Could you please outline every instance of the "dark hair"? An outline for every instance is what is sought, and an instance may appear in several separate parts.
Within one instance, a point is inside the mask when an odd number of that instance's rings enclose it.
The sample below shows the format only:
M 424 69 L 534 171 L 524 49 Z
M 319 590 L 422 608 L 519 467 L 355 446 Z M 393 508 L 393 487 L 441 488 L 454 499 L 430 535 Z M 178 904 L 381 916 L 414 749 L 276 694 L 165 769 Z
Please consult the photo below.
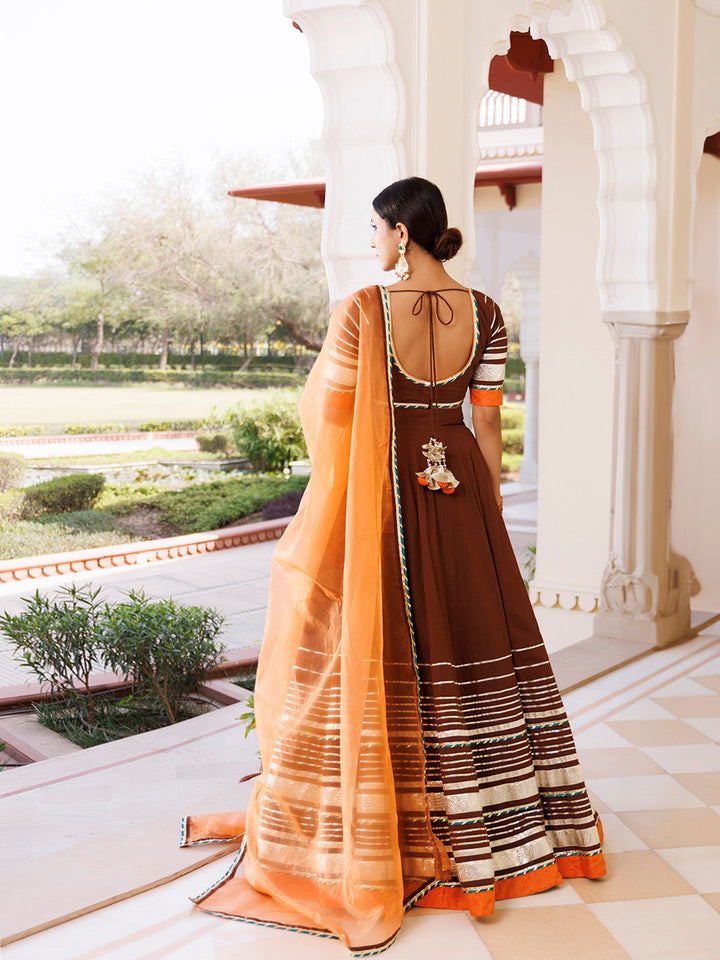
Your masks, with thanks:
M 408 228 L 409 239 L 423 248 L 439 261 L 448 260 L 455 256 L 463 242 L 461 232 L 455 228 L 449 228 L 445 203 L 439 188 L 428 180 L 418 177 L 411 177 L 394 182 L 381 191 L 372 202 L 373 209 L 393 228 L 400 222 Z

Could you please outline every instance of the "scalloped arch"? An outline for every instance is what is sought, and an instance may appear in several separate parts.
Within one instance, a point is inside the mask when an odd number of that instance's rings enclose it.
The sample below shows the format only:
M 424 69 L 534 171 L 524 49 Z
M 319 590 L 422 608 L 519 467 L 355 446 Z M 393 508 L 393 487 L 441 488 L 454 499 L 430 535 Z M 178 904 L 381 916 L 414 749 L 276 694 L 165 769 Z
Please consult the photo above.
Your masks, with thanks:
M 508 22 L 507 39 L 494 45 L 491 54 L 508 50 L 510 30 L 530 31 L 533 37 L 544 40 L 552 57 L 562 61 L 568 78 L 579 86 L 582 108 L 590 115 L 594 133 L 594 147 L 599 169 L 599 232 L 597 278 L 603 310 L 654 310 L 658 299 L 655 250 L 655 224 L 656 156 L 652 117 L 648 103 L 647 85 L 631 51 L 614 25 L 609 23 L 599 0 L 532 0 L 526 14 L 515 14 Z
M 404 84 L 396 62 L 393 29 L 381 0 L 285 0 L 285 15 L 300 24 L 309 46 L 311 70 L 320 88 L 324 105 L 324 126 L 322 139 L 328 167 L 326 209 L 323 227 L 322 252 L 327 271 L 331 301 L 368 283 L 368 243 L 364 235 L 358 235 L 357 223 L 365 224 L 368 218 L 367 198 L 375 195 L 384 185 L 405 175 L 406 165 L 402 136 L 404 131 L 406 111 Z
M 488 57 L 507 49 L 511 29 L 528 30 L 546 42 L 552 56 L 563 61 L 568 77 L 579 86 L 583 108 L 589 113 L 594 128 L 594 147 L 599 167 L 599 231 L 597 277 L 603 311 L 657 309 L 656 242 L 656 150 L 646 82 L 621 34 L 606 18 L 601 0 L 517 0 L 526 10 L 509 18 L 504 38 L 487 50 Z M 368 270 L 367 246 L 364 236 L 358 236 L 357 224 L 364 222 L 366 198 L 386 183 L 407 173 L 403 141 L 406 123 L 404 84 L 395 57 L 393 28 L 381 0 L 285 0 L 285 14 L 299 22 L 309 43 L 312 72 L 321 88 L 325 106 L 324 144 L 328 162 L 328 215 L 325 219 L 323 245 L 332 299 L 366 283 Z

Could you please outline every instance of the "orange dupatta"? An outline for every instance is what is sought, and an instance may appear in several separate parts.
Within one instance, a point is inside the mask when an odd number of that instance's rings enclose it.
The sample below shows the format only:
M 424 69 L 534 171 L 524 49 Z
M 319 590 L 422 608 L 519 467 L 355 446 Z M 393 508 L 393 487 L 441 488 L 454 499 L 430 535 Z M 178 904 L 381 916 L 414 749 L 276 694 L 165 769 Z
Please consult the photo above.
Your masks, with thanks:
M 276 548 L 272 567 L 269 607 L 256 684 L 255 700 L 262 769 L 246 814 L 218 814 L 185 820 L 184 844 L 245 836 L 243 850 L 224 879 L 195 900 L 208 912 L 338 937 L 358 955 L 380 952 L 395 939 L 405 907 L 450 873 L 447 855 L 431 832 L 424 781 L 424 759 L 413 654 L 401 584 L 394 496 L 390 471 L 391 421 L 383 314 L 378 288 L 370 286 L 345 299 L 332 314 L 325 344 L 310 374 L 300 407 L 313 472 L 299 511 Z

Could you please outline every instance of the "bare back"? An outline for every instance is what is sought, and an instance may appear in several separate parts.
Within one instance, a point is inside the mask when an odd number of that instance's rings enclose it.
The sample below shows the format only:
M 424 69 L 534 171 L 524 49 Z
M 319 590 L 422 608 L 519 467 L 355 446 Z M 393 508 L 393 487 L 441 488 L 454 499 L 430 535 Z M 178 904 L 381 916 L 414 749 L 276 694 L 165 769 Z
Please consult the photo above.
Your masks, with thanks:
M 435 378 L 439 381 L 452 377 L 466 366 L 473 350 L 474 338 L 474 315 L 472 295 L 467 288 L 455 287 L 429 291 L 390 287 L 388 291 L 390 295 L 392 337 L 395 355 L 401 368 L 412 377 L 427 381 L 431 380 L 431 315 L 435 358 Z

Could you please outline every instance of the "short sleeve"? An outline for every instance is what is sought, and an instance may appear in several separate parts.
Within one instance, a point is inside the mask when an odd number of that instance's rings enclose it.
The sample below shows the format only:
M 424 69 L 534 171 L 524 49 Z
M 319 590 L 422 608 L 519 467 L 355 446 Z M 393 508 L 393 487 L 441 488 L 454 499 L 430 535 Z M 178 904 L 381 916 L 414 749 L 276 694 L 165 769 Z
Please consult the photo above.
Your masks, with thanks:
M 507 335 L 504 322 L 500 310 L 493 301 L 488 300 L 486 304 L 494 309 L 490 327 L 490 335 L 484 351 L 473 372 L 470 384 L 470 400 L 473 405 L 482 406 L 501 406 L 503 401 L 503 386 L 507 356 Z

